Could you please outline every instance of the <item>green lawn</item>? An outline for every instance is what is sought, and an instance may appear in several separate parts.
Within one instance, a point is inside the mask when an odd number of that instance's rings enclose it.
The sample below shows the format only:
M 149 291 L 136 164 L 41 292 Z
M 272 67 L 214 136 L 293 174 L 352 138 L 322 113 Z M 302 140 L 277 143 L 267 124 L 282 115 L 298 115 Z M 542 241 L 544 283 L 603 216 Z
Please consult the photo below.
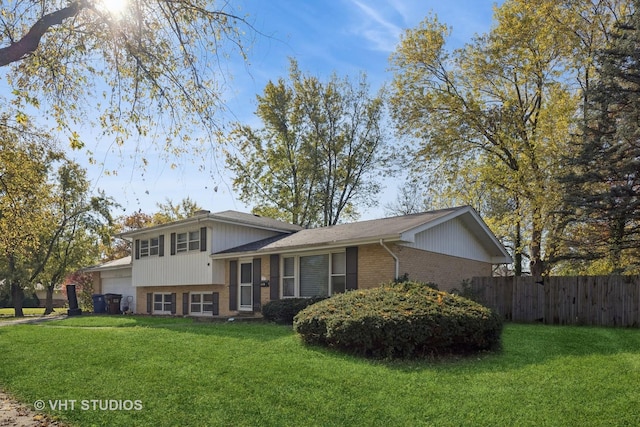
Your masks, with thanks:
M 23 314 L 26 316 L 39 316 L 43 315 L 45 308 L 23 308 Z M 0 308 L 0 320 L 7 320 L 7 318 L 13 318 L 15 312 L 14 308 Z M 65 314 L 68 310 L 65 308 L 54 308 L 54 314 L 61 314 L 59 313 Z
M 322 349 L 304 347 L 290 328 L 260 323 L 191 323 L 189 319 L 83 316 L 33 325 L 17 325 L 0 328 L 0 386 L 27 404 L 41 399 L 48 408 L 59 400 L 67 400 L 67 411 L 50 411 L 73 425 L 170 426 L 419 426 L 609 426 L 638 425 L 640 417 L 640 330 L 522 325 L 506 325 L 501 353 L 444 361 L 391 362 L 364 360 Z M 140 410 L 108 410 L 92 409 L 93 401 L 116 401 L 116 405 L 132 405 L 126 401 L 139 401 Z

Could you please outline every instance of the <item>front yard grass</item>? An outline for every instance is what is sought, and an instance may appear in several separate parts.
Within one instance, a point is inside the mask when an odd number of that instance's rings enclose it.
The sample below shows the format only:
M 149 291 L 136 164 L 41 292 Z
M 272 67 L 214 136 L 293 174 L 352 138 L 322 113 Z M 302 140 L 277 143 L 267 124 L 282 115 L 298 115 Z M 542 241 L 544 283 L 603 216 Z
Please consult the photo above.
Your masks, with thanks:
M 23 308 L 23 314 L 26 316 L 42 316 L 46 308 Z M 7 318 L 14 318 L 15 311 L 14 308 L 0 308 L 0 319 L 7 320 Z M 67 312 L 67 308 L 55 308 L 53 313 L 59 314 L 63 314 Z
M 637 425 L 640 415 L 640 330 L 614 329 L 506 324 L 502 352 L 448 360 L 382 361 L 364 360 L 323 349 L 303 346 L 289 327 L 260 323 L 193 323 L 188 319 L 111 316 L 83 316 L 33 325 L 14 325 L 0 328 L 0 386 L 27 405 L 42 400 L 50 413 L 73 425 L 146 426 L 255 426 L 498 426 L 588 426 Z M 90 401 L 139 401 L 142 409 L 118 410 L 82 409 L 81 402 Z M 66 411 L 49 410 L 58 401 L 67 401 Z

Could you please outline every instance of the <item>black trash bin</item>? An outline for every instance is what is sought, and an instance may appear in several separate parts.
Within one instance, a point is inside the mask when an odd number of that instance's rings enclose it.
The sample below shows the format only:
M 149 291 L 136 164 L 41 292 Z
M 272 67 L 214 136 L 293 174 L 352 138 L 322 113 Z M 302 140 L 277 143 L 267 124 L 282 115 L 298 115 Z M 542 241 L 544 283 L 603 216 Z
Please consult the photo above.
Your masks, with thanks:
M 104 295 L 100 294 L 94 294 L 92 296 L 94 309 L 94 313 L 104 313 L 106 310 L 106 304 Z
M 122 294 L 105 294 L 104 296 L 106 304 L 106 310 L 108 314 L 120 314 L 121 312 L 120 307 L 122 298 Z

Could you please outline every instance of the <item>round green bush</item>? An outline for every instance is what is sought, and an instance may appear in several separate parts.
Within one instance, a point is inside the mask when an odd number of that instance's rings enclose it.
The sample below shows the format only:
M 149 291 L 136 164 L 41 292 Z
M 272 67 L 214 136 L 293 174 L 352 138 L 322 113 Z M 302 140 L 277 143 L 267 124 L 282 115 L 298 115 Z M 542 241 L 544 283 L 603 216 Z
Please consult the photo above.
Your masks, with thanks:
M 493 349 L 499 347 L 502 328 L 502 319 L 488 308 L 465 298 L 433 289 L 419 282 L 386 283 L 375 289 L 356 290 L 334 296 L 308 307 L 297 314 L 294 319 L 294 329 L 306 343 L 323 345 L 351 353 L 376 358 L 408 358 L 442 354 L 458 354 Z
M 312 298 L 287 298 L 278 300 L 274 300 L 267 303 L 262 307 L 262 313 L 265 320 L 281 324 L 292 325 L 296 314 L 308 306 L 324 299 L 324 297 L 316 297 Z

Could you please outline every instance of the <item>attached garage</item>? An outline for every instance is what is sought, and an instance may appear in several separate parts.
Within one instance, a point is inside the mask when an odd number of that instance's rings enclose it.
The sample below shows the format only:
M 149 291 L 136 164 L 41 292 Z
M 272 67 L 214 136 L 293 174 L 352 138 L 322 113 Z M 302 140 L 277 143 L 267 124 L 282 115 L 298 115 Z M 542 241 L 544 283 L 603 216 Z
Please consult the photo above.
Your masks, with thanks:
M 118 294 L 122 295 L 121 305 L 120 309 L 124 312 L 128 310 L 134 311 L 136 302 L 136 295 L 135 288 L 132 287 L 131 276 L 127 277 L 102 278 L 102 294 Z
M 121 259 L 115 260 L 86 269 L 86 271 L 93 273 L 93 286 L 95 294 L 118 294 L 122 295 L 120 310 L 124 311 L 129 310 L 135 312 L 136 302 L 136 290 L 132 285 L 132 280 L 131 257 L 126 257 Z

